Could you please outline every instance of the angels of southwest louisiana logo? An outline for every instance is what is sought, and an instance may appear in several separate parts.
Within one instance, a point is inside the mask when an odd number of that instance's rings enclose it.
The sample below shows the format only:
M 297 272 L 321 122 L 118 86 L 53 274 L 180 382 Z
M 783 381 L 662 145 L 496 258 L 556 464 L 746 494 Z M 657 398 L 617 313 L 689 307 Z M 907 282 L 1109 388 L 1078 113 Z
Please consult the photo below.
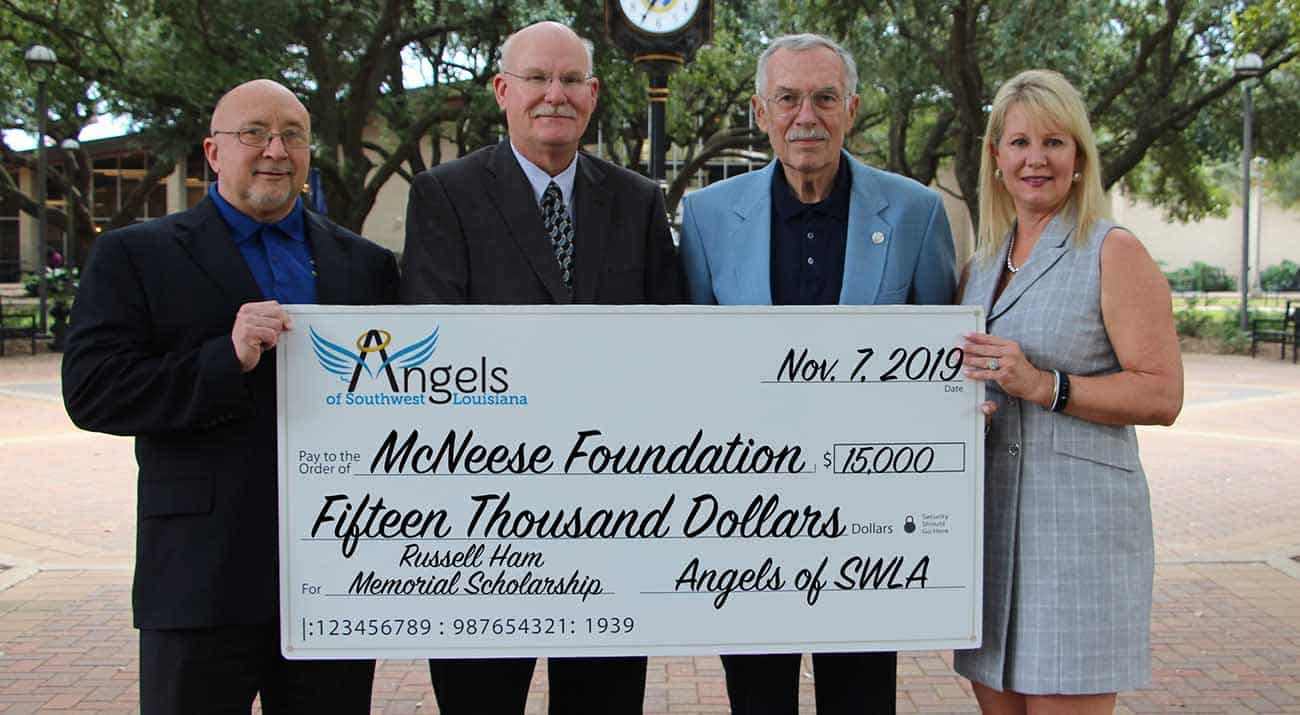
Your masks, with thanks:
M 490 366 L 488 356 L 480 356 L 476 364 L 457 364 L 436 360 L 440 328 L 436 325 L 429 334 L 403 345 L 389 330 L 368 327 L 352 341 L 336 342 L 323 335 L 312 326 L 309 330 L 314 354 L 321 368 L 346 385 L 346 389 L 326 395 L 325 403 L 332 406 L 406 406 L 439 405 L 469 406 L 490 405 L 495 406 L 528 405 L 527 395 L 510 392 L 508 368 L 498 365 Z

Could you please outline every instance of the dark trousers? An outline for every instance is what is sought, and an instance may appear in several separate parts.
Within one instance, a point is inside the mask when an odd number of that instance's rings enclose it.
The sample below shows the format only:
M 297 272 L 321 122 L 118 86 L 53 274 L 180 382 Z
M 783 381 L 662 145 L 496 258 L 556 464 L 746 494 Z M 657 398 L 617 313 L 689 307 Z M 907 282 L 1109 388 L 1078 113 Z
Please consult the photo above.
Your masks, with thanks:
M 289 661 L 281 655 L 277 623 L 259 625 L 167 630 L 140 630 L 140 703 L 142 715 L 248 715 L 255 696 L 260 695 L 262 710 L 266 715 L 321 713 L 369 715 L 375 661 L 331 660 Z
M 647 658 L 643 657 L 615 658 L 548 658 L 549 715 L 639 715 L 643 709 Z M 441 715 L 520 715 L 524 712 L 529 686 L 535 665 L 534 658 L 517 659 L 441 659 L 429 661 L 431 678 Z
M 897 658 L 894 652 L 813 654 L 813 664 L 817 715 L 892 715 L 895 711 Z M 762 655 L 722 655 L 732 715 L 797 715 L 800 654 L 766 654 Z

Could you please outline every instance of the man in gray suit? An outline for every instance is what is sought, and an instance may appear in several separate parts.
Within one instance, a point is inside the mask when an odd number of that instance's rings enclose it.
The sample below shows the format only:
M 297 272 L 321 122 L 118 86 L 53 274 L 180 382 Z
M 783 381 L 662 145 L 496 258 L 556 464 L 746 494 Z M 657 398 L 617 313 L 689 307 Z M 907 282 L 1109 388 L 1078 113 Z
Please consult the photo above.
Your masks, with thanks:
M 682 226 L 682 252 L 692 301 L 701 304 L 950 304 L 954 293 L 954 248 L 946 215 L 938 194 L 909 179 L 865 166 L 842 149 L 858 106 L 857 75 L 852 56 L 826 37 L 804 34 L 774 39 L 759 59 L 752 105 L 758 124 L 766 131 L 777 159 L 766 167 L 710 186 L 686 197 Z M 895 711 L 895 653 L 840 653 L 813 655 L 818 714 L 887 713 Z M 733 715 L 793 715 L 797 710 L 799 653 L 790 654 L 722 656 Z
M 507 117 L 509 139 L 419 174 L 413 183 L 409 198 L 401 296 L 404 303 L 505 304 L 672 304 L 684 300 L 682 272 L 668 229 L 662 193 L 654 182 L 578 150 L 596 102 L 600 83 L 592 74 L 591 45 L 562 24 L 544 21 L 518 31 L 502 46 L 501 70 L 494 79 L 495 98 Z M 645 683 L 645 657 L 549 659 L 550 713 L 641 713 Z M 482 713 L 522 714 L 534 664 L 533 659 L 445 660 L 429 661 L 439 706 L 445 714 Z

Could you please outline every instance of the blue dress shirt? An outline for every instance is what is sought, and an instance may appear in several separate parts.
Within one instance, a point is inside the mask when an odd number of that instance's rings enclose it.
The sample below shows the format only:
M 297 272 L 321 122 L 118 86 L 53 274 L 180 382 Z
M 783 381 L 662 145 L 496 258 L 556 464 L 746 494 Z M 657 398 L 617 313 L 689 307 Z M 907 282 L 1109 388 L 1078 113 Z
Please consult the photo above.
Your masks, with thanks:
M 218 192 L 216 182 L 209 187 L 209 193 L 260 289 L 264 298 L 273 299 L 283 304 L 313 304 L 317 302 L 315 266 L 309 245 L 306 240 L 304 210 L 301 198 L 297 199 L 289 215 L 280 221 L 272 224 L 261 223 L 243 213 L 228 203 Z

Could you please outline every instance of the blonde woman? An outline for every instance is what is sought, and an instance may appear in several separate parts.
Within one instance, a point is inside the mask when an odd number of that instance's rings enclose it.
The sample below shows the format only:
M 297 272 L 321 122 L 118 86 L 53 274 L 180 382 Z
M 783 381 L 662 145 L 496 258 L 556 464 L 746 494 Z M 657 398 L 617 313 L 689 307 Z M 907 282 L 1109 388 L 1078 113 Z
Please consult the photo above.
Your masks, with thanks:
M 964 342 L 966 375 L 987 381 L 989 399 L 997 404 L 987 437 L 983 647 L 955 653 L 956 670 L 971 680 L 984 713 L 1110 713 L 1118 691 L 1142 687 L 1150 678 L 1150 624 L 1154 560 L 1149 496 L 1133 424 L 1171 424 L 1182 408 L 1183 377 L 1168 284 L 1136 236 L 1109 220 L 1093 133 L 1080 94 L 1057 72 L 1031 69 L 1006 82 L 995 97 L 985 137 L 980 182 L 981 217 L 976 254 L 962 273 L 961 303 L 985 306 L 988 334 L 969 334 Z

